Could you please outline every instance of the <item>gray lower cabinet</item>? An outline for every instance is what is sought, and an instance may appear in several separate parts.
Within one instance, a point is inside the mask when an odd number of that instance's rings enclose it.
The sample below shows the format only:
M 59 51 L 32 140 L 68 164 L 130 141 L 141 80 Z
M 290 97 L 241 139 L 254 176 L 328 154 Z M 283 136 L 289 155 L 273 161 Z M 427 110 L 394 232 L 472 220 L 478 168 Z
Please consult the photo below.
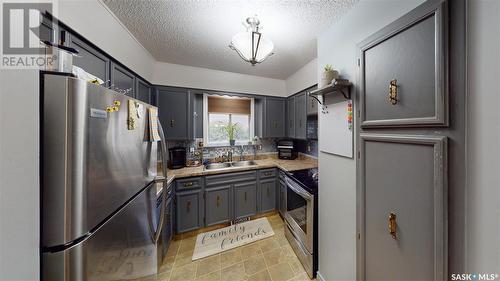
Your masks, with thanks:
M 276 177 L 271 177 L 273 178 L 261 179 L 260 182 L 260 211 L 261 213 L 275 210 L 276 206 Z
M 96 49 L 86 43 L 82 40 L 72 35 L 70 38 L 69 46 L 79 51 L 78 56 L 75 56 L 73 61 L 74 65 L 79 67 L 91 74 L 100 78 L 105 82 L 107 82 L 106 85 L 111 85 L 109 84 L 110 76 L 110 59 L 105 55 Z
M 181 233 L 197 229 L 203 226 L 203 207 L 204 203 L 202 189 L 199 190 L 176 192 L 176 232 Z
M 257 213 L 257 181 L 252 181 L 254 182 L 250 182 L 235 184 L 233 185 L 234 195 L 234 218 L 237 219 L 246 217 L 254 215 Z
M 207 227 L 213 225 L 227 222 L 231 220 L 231 185 L 222 186 L 213 188 L 206 188 L 205 191 L 206 210 L 205 211 L 205 223 Z
M 117 64 L 113 62 L 111 65 L 111 81 L 112 89 L 125 94 L 131 97 L 135 97 L 136 84 L 135 79 L 135 75 L 129 71 Z
M 278 197 L 279 197 L 278 204 L 278 209 L 281 216 L 283 217 L 285 216 L 287 205 L 286 207 L 287 200 L 286 196 L 287 192 L 286 184 L 283 179 L 280 178 L 279 181 L 278 188 L 279 192 Z

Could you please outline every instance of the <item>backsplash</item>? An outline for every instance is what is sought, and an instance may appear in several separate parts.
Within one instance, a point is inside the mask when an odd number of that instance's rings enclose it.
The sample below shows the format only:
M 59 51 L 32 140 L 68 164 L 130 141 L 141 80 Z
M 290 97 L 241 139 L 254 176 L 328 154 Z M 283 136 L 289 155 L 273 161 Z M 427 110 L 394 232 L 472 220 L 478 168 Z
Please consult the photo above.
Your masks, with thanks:
M 231 148 L 229 146 L 213 147 L 204 147 L 199 149 L 197 145 L 197 141 L 167 141 L 167 149 L 173 147 L 179 146 L 186 147 L 187 159 L 188 165 L 196 160 L 201 161 L 206 160 L 210 160 L 214 159 L 223 155 L 227 155 L 227 151 Z M 278 139 L 274 138 L 264 138 L 259 140 L 257 145 L 246 145 L 240 146 L 236 145 L 234 149 L 234 153 L 233 157 L 238 160 L 240 156 L 240 148 L 243 147 L 243 156 L 253 156 L 254 154 L 254 148 L 258 149 L 255 152 L 257 154 L 262 154 L 277 153 L 277 148 L 276 143 Z M 193 148 L 195 152 L 191 152 L 191 148 Z M 256 148 L 260 146 L 261 150 Z
M 167 149 L 170 148 L 179 146 L 186 147 L 187 159 L 188 165 L 193 164 L 194 161 L 201 161 L 198 163 L 203 163 L 204 160 L 212 161 L 223 155 L 227 155 L 227 151 L 231 148 L 229 146 L 213 147 L 204 147 L 200 149 L 197 146 L 197 141 L 167 141 Z M 277 153 L 277 146 L 276 144 L 279 139 L 275 138 L 265 138 L 263 139 L 259 139 L 258 145 L 251 145 L 235 146 L 234 149 L 233 159 L 238 160 L 240 159 L 240 148 L 243 147 L 243 157 L 248 158 L 254 156 L 254 148 L 256 149 L 255 154 L 266 154 Z M 317 140 L 294 140 L 297 151 L 314 157 L 318 157 L 318 144 Z M 260 145 L 261 150 L 256 148 Z M 193 152 L 191 152 L 191 148 L 194 148 Z
M 318 155 L 318 141 L 316 140 L 294 140 L 294 144 L 298 152 L 306 154 L 315 157 L 319 156 Z

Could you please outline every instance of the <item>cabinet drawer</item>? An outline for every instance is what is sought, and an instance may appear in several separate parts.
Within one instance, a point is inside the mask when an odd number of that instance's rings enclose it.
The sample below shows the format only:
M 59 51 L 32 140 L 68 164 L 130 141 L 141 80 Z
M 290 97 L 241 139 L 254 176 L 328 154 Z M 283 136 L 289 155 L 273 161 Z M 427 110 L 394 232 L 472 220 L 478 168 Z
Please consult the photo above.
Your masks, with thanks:
M 448 126 L 448 103 L 447 52 L 445 47 L 447 41 L 446 28 L 446 12 L 443 5 L 420 18 L 416 17 L 411 24 L 401 23 L 394 24 L 370 37 L 360 45 L 360 69 L 361 127 L 387 127 Z
M 257 176 L 257 172 L 255 171 L 249 171 L 247 172 L 241 172 L 226 174 L 215 175 L 206 177 L 206 185 L 208 186 L 212 186 L 231 183 L 245 181 L 252 181 L 256 180 Z
M 273 169 L 267 169 L 259 170 L 259 176 L 261 179 L 264 178 L 276 177 L 276 169 L 272 168 Z
M 196 177 L 194 178 L 189 178 L 176 180 L 176 189 L 179 190 L 197 189 L 202 187 L 202 178 L 200 177 Z

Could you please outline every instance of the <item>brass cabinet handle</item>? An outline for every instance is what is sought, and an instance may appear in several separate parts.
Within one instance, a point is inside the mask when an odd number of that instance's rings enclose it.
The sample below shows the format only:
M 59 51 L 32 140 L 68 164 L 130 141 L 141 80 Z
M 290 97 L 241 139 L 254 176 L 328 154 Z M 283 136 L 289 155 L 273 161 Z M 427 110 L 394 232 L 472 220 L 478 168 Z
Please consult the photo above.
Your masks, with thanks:
M 396 105 L 398 103 L 397 94 L 398 96 L 397 84 L 397 80 L 395 79 L 393 80 L 391 80 L 389 86 L 389 97 L 388 99 L 389 101 L 392 105 Z
M 221 196 L 217 196 L 216 201 L 216 206 L 219 207 L 220 205 L 220 200 L 221 202 L 220 197 Z
M 273 174 L 270 172 L 265 172 L 264 175 L 266 176 L 270 176 Z
M 244 201 L 247 202 L 247 192 L 245 192 L 244 195 Z
M 389 234 L 391 235 L 393 239 L 397 239 L 397 227 L 396 214 L 395 214 L 391 212 L 389 215 L 388 220 L 388 226 Z
M 188 201 L 186 205 L 187 211 L 187 213 L 190 213 L 191 203 L 191 201 Z
M 189 183 L 184 183 L 184 187 L 189 187 L 193 186 L 193 182 L 187 182 Z
M 174 127 L 175 120 L 173 119 L 171 119 L 170 122 L 170 126 L 173 127 Z

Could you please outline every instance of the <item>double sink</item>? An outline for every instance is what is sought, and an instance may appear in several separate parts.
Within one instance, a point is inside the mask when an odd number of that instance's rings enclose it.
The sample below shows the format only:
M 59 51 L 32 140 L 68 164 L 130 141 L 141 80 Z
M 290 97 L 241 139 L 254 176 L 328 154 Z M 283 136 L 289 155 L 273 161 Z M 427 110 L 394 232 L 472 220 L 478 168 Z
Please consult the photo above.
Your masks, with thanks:
M 238 167 L 244 167 L 257 165 L 257 163 L 255 161 L 251 160 L 247 161 L 227 162 L 220 163 L 216 163 L 206 164 L 204 168 L 206 170 L 211 170 L 226 169 Z

